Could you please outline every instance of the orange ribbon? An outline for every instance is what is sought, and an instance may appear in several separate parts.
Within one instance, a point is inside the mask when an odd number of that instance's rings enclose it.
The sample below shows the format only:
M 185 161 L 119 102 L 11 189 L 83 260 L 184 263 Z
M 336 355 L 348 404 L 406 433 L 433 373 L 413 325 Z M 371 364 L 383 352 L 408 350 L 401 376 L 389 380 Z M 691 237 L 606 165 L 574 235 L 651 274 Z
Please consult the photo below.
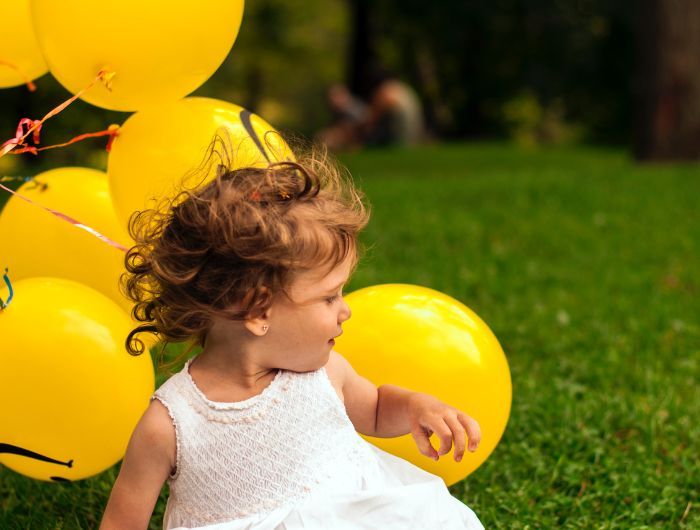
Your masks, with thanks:
M 111 82 L 115 74 L 115 72 L 103 68 L 98 73 L 95 79 L 86 87 L 48 113 L 40 120 L 32 120 L 28 118 L 23 118 L 20 122 L 17 129 L 15 137 L 4 142 L 0 147 L 0 157 L 16 149 L 21 149 L 21 152 L 31 152 L 36 154 L 39 149 L 27 145 L 25 141 L 30 134 L 35 145 L 39 144 L 40 136 L 40 131 L 45 121 L 61 112 L 99 81 L 103 82 L 108 90 L 111 90 Z M 72 141 L 64 145 L 69 145 Z
M 73 144 L 88 138 L 110 136 L 106 145 L 106 151 L 110 152 L 113 141 L 119 134 L 119 125 L 112 124 L 106 130 L 91 133 L 87 133 L 77 136 L 66 142 L 38 148 L 33 146 L 26 146 L 18 149 L 14 149 L 8 153 L 14 155 L 28 152 L 36 155 L 41 151 L 63 147 Z

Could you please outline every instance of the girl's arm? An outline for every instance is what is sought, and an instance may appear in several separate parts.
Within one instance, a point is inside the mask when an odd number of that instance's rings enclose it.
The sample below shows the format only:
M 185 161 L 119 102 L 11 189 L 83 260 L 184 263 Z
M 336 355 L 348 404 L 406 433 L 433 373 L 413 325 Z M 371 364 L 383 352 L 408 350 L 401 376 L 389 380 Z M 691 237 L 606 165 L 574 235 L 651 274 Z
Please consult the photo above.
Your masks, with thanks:
M 356 373 L 350 364 L 338 353 L 333 352 L 328 365 L 334 365 L 332 369 L 340 374 L 346 410 L 357 431 L 366 435 L 378 437 L 395 437 L 411 433 L 421 453 L 437 461 L 440 455 L 448 454 L 454 442 L 454 457 L 457 462 L 461 460 L 468 440 L 468 451 L 475 451 L 480 441 L 481 435 L 478 423 L 464 412 L 452 407 L 429 395 L 411 391 L 394 385 L 383 385 L 378 388 L 368 380 Z M 434 449 L 429 439 L 434 432 L 440 440 L 439 450 Z
M 99 530 L 126 529 L 146 529 L 163 484 L 174 467 L 176 446 L 174 427 L 164 405 L 157 400 L 153 400 L 134 430 L 118 475 L 114 485 Z

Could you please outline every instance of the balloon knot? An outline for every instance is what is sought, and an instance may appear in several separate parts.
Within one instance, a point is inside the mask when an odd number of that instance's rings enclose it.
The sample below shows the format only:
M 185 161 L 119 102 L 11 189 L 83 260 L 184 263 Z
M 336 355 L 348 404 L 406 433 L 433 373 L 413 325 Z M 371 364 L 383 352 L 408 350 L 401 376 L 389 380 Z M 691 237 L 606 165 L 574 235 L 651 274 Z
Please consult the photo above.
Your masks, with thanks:
M 115 138 L 119 136 L 120 125 L 115 124 L 111 124 L 107 130 L 109 137 L 106 146 L 106 151 L 111 152 L 112 145 Z
M 98 72 L 98 77 L 102 82 L 106 89 L 111 92 L 112 90 L 112 85 L 113 79 L 116 74 L 110 67 L 105 66 Z
M 25 71 L 21 68 L 15 64 L 11 62 L 6 60 L 0 59 L 0 64 L 11 68 L 15 70 L 20 76 L 24 78 L 24 82 L 30 92 L 36 91 L 36 86 Z

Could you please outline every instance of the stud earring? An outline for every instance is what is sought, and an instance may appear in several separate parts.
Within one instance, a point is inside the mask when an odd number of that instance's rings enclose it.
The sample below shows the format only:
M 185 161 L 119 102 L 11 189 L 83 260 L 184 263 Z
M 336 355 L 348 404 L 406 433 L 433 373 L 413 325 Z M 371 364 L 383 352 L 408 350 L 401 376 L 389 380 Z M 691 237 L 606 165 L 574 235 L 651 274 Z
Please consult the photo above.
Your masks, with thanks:
M 263 332 L 267 332 L 268 328 L 268 325 L 263 325 L 262 328 Z

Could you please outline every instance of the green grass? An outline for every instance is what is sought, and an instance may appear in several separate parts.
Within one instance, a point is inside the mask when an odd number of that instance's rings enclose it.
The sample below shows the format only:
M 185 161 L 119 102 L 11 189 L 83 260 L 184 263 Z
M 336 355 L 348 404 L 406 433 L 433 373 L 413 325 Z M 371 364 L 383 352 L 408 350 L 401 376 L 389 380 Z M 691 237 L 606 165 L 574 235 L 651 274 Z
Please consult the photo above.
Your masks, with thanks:
M 487 528 L 522 529 L 549 528 L 700 528 L 700 465 L 697 457 L 700 440 L 700 303 L 699 299 L 700 259 L 700 167 L 692 165 L 635 166 L 621 151 L 577 148 L 527 152 L 503 144 L 432 146 L 413 151 L 376 151 L 344 158 L 373 205 L 373 219 L 363 238 L 370 248 L 349 289 L 380 283 L 405 282 L 430 286 L 462 300 L 487 321 L 500 340 L 509 359 L 513 381 L 513 404 L 510 421 L 501 443 L 483 466 L 451 490 L 473 508 Z M 70 484 L 41 484 L 0 467 L 0 528 L 91 528 L 97 526 L 117 471 L 116 466 L 98 477 Z M 162 496 L 150 527 L 159 529 L 166 495 Z

